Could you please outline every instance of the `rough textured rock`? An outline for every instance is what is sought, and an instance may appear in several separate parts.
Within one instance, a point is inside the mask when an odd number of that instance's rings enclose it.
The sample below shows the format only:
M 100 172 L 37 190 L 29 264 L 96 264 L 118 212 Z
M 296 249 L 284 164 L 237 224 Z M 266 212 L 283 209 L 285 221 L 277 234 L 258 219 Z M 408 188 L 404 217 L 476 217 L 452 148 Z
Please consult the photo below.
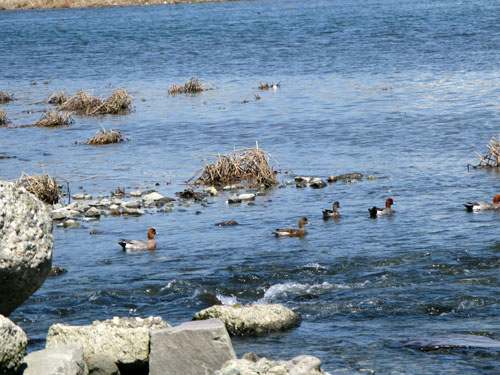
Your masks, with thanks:
M 142 197 L 143 200 L 146 201 L 155 201 L 163 199 L 164 197 L 160 194 L 156 192 L 152 192 Z
M 7 181 L 0 181 L 0 313 L 7 316 L 42 285 L 51 270 L 52 251 L 54 240 L 52 234 L 52 222 L 49 211 L 41 201 L 21 187 L 17 187 Z
M 101 354 L 97 354 L 87 359 L 87 364 L 89 372 L 89 375 L 120 375 L 120 371 L 114 361 L 109 357 L 105 355 Z
M 329 375 L 329 373 L 321 370 L 321 362 L 317 357 L 306 355 L 300 355 L 288 361 L 271 361 L 265 358 L 260 359 L 256 362 L 243 359 L 230 360 L 223 365 L 221 369 L 215 372 L 216 375 Z
M 23 330 L 7 318 L 0 314 L 0 374 L 6 374 L 13 373 L 18 369 L 22 362 L 27 344 L 27 337 Z
M 78 342 L 66 345 L 60 345 L 53 348 L 36 351 L 29 354 L 25 357 L 24 363 L 26 367 L 24 370 L 23 375 L 88 375 L 88 369 L 84 360 L 82 346 Z
M 223 323 L 215 318 L 201 322 L 188 322 L 173 328 L 151 331 L 151 350 L 149 368 L 149 375 L 195 375 L 212 374 L 227 361 L 236 358 L 234 350 L 229 336 Z
M 266 305 L 262 305 L 244 306 L 234 306 L 214 305 L 195 314 L 193 320 L 199 320 L 213 318 L 219 319 L 225 323 L 226 327 L 230 334 L 242 336 L 247 335 L 258 335 L 265 334 L 270 332 L 282 330 L 299 325 L 302 318 L 283 305 L 277 304 L 270 304 Z
M 60 344 L 65 344 L 73 342 L 79 342 L 82 344 L 85 357 L 90 357 L 96 354 L 103 354 L 109 357 L 116 363 L 120 365 L 139 366 L 144 366 L 147 362 L 149 358 L 150 329 L 158 329 L 170 327 L 161 317 L 150 317 L 146 319 L 136 318 L 120 318 L 117 317 L 103 322 L 95 321 L 91 325 L 81 326 L 74 326 L 59 324 L 52 325 L 49 329 L 47 338 L 46 347 L 50 348 Z

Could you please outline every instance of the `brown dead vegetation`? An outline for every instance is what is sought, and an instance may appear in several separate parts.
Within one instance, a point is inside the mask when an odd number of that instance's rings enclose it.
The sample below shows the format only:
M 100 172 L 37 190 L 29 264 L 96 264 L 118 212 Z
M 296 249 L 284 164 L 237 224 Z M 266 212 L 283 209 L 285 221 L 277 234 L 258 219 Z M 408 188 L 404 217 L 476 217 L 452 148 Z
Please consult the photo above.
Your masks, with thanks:
M 267 152 L 259 148 L 257 142 L 254 148 L 243 148 L 224 155 L 218 154 L 206 155 L 202 158 L 205 166 L 197 171 L 187 182 L 196 185 L 211 185 L 220 186 L 229 184 L 244 180 L 248 181 L 250 185 L 260 185 L 262 184 L 271 186 L 278 184 L 272 167 L 270 161 L 272 159 L 278 164 L 274 158 Z
M 261 90 L 268 90 L 272 88 L 276 88 L 280 87 L 280 82 L 275 83 L 273 82 L 267 82 L 265 83 L 260 83 L 258 88 Z
M 67 95 L 67 94 L 65 90 L 64 89 L 60 92 L 54 92 L 48 97 L 46 101 L 48 104 L 61 105 L 68 100 Z
M 71 118 L 71 114 L 67 112 L 62 113 L 58 111 L 52 111 L 45 114 L 35 123 L 32 126 L 49 128 L 50 127 L 67 126 L 73 123 L 73 119 Z
M 88 145 L 101 145 L 117 143 L 125 141 L 125 140 L 130 141 L 130 139 L 123 136 L 119 130 L 114 130 L 110 128 L 109 132 L 103 128 L 97 131 L 92 138 L 83 143 L 80 143 L 82 146 L 83 144 Z
M 11 122 L 7 118 L 6 112 L 1 109 L 0 110 L 0 126 L 4 126 Z
M 485 167 L 492 168 L 496 168 L 500 167 L 500 135 L 498 139 L 493 136 L 489 142 L 487 146 L 489 150 L 488 153 L 483 156 L 475 151 L 476 155 L 479 157 L 480 161 L 478 165 L 473 167 L 477 168 L 481 168 Z
M 190 79 L 190 80 L 179 86 L 175 84 L 168 90 L 168 94 L 170 95 L 187 94 L 193 94 L 213 89 L 212 87 L 208 88 L 203 86 L 199 79 L 194 77 Z
M 24 186 L 28 192 L 32 193 L 36 196 L 42 201 L 49 204 L 54 204 L 58 202 L 62 197 L 61 190 L 56 181 L 56 176 L 52 177 L 44 172 L 42 176 L 36 174 L 31 176 L 23 172 L 21 176 L 17 181 L 18 184 Z
M 2 91 L 0 91 L 0 104 L 7 103 L 14 100 L 14 97 L 11 93 L 9 96 L 9 94 Z
M 59 110 L 70 111 L 78 114 L 85 115 L 123 114 L 127 113 L 131 111 L 131 95 L 123 88 L 118 88 L 111 94 L 109 98 L 105 99 L 101 97 L 94 97 L 82 89 L 59 106 Z

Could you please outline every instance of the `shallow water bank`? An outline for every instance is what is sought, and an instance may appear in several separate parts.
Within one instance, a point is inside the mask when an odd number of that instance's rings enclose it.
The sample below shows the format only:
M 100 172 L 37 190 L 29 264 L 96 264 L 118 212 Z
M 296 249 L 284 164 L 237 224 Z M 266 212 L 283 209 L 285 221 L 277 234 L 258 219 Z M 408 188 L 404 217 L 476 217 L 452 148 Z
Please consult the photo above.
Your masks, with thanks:
M 5 0 L 0 6 L 0 10 L 13 10 L 36 9 L 48 9 L 71 8 L 104 7 L 115 7 L 149 5 L 182 4 L 189 3 L 220 2 L 227 1 L 241 1 L 239 0 L 76 0 L 72 1 L 66 0 Z

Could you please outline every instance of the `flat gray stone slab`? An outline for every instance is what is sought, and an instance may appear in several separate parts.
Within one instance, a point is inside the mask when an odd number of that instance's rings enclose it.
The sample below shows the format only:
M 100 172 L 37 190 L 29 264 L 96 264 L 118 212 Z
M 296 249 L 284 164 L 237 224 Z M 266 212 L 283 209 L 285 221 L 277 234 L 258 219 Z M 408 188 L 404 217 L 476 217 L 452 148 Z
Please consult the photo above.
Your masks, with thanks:
M 175 327 L 151 331 L 149 366 L 149 375 L 212 375 L 214 371 L 220 369 L 225 362 L 236 357 L 229 335 L 223 323 L 217 319 L 207 319 L 209 320 L 187 322 Z
M 88 375 L 88 370 L 83 357 L 83 349 L 81 344 L 76 343 L 65 345 L 61 345 L 51 348 L 33 352 L 27 355 L 24 362 L 26 366 L 22 375 Z

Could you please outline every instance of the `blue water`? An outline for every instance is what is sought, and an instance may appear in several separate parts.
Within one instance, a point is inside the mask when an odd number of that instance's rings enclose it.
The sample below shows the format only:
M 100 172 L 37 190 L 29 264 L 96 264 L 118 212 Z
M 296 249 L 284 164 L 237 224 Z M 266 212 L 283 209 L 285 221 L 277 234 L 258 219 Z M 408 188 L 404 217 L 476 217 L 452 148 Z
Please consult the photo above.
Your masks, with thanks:
M 352 172 L 381 177 L 352 184 L 336 183 L 320 190 L 287 188 L 273 189 L 250 205 L 226 205 L 227 193 L 208 199 L 208 205 L 176 206 L 170 214 L 151 211 L 139 218 L 105 217 L 75 229 L 54 228 L 53 264 L 69 269 L 66 275 L 48 279 L 38 291 L 10 316 L 31 338 L 30 350 L 42 348 L 48 327 L 53 323 L 84 324 L 117 316 L 161 316 L 170 324 L 179 324 L 218 299 L 230 303 L 281 302 L 303 316 L 302 326 L 290 331 L 257 338 L 233 338 L 237 354 L 253 351 L 278 360 L 305 353 L 319 356 L 325 370 L 358 373 L 448 374 L 452 373 L 489 374 L 497 372 L 499 353 L 488 349 L 422 352 L 404 346 L 401 341 L 443 334 L 477 334 L 500 340 L 500 249 L 498 238 L 499 212 L 466 213 L 462 204 L 469 200 L 489 200 L 500 191 L 499 173 L 466 168 L 478 162 L 473 150 L 485 153 L 489 138 L 498 135 L 500 84 L 500 4 L 495 1 L 282 1 L 244 2 L 133 7 L 0 12 L 0 90 L 14 94 L 16 101 L 1 106 L 13 124 L 0 129 L 0 153 L 13 158 L 0 159 L 0 176 L 10 179 L 45 171 L 69 180 L 71 191 L 107 196 L 118 187 L 150 189 L 172 197 L 187 186 L 183 184 L 202 164 L 199 156 L 253 146 L 256 141 L 280 163 L 275 168 L 290 172 L 277 177 L 284 184 L 295 174 L 322 176 Z M 93 90 L 94 95 L 106 95 L 121 85 L 132 94 L 134 111 L 126 116 L 74 117 L 73 126 L 55 130 L 13 127 L 34 122 L 51 106 L 42 103 L 54 91 Z M 141 238 L 153 224 L 160 234 L 156 253 L 124 254 L 115 241 L 123 237 Z M 99 127 L 120 129 L 132 142 L 103 147 L 75 146 L 91 137 Z M 168 88 L 194 76 L 216 89 L 197 95 L 168 96 Z M 280 226 L 295 226 L 299 217 L 307 216 L 311 224 L 305 239 L 276 239 L 270 232 Z M 367 208 L 382 204 L 389 195 L 395 200 L 395 216 L 369 220 Z M 340 200 L 342 217 L 339 222 L 321 220 L 321 210 Z M 259 91 L 259 82 L 280 82 L 279 90 Z M 234 218 L 241 226 L 216 228 L 213 223 Z M 101 235 L 89 235 L 92 229 L 103 231 Z

